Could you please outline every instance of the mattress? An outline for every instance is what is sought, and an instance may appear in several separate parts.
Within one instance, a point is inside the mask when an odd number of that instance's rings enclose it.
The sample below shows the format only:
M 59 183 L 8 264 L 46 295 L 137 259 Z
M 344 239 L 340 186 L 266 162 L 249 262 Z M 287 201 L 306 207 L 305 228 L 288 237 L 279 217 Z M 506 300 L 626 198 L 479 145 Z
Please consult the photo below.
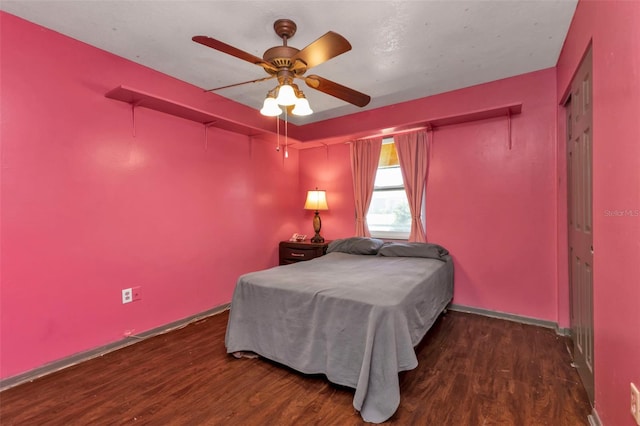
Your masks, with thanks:
M 233 296 L 225 342 L 228 353 L 250 351 L 306 374 L 324 374 L 331 382 L 355 389 L 353 404 L 365 421 L 379 423 L 389 419 L 399 407 L 400 395 L 398 372 L 415 368 L 418 364 L 414 349 L 453 297 L 453 263 L 449 254 L 439 259 L 408 257 L 389 257 L 333 252 L 312 260 L 246 274 L 239 278 Z

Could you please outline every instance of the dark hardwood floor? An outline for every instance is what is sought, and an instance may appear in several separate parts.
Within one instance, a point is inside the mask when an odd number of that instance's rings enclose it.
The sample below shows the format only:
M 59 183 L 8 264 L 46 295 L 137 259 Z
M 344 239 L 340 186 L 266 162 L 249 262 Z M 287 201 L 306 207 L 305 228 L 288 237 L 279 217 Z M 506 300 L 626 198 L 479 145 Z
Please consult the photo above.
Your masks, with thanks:
M 0 393 L 0 425 L 112 425 L 116 424 L 189 425 L 360 425 L 364 422 L 352 406 L 353 390 L 331 384 L 322 376 L 306 376 L 264 359 L 236 359 L 225 353 L 224 338 L 228 311 L 163 335 L 152 338 Z M 587 396 L 571 363 L 569 340 L 555 334 L 553 330 L 470 314 L 450 311 L 438 320 L 417 349 L 419 367 L 401 374 L 401 400 L 399 409 L 387 423 L 401 425 L 521 425 L 588 425 L 587 417 L 591 410 Z

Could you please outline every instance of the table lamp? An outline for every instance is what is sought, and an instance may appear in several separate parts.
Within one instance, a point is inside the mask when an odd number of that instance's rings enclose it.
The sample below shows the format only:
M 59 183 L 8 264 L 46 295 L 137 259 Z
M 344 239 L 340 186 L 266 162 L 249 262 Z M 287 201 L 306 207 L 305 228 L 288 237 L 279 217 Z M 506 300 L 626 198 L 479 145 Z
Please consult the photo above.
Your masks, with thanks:
M 308 191 L 306 201 L 304 207 L 305 210 L 314 210 L 315 214 L 313 220 L 313 226 L 315 233 L 314 237 L 311 240 L 312 243 L 320 243 L 324 242 L 324 238 L 320 235 L 321 225 L 321 219 L 319 213 L 320 210 L 328 210 L 328 207 L 326 197 L 326 191 L 316 189 Z

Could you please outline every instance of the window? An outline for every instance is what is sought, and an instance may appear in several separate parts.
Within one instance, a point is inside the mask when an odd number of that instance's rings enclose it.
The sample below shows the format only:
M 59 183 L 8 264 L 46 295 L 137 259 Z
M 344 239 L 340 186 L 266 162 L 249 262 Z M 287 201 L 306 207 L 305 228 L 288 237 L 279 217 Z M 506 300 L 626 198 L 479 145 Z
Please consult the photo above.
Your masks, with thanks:
M 394 239 L 408 239 L 411 228 L 411 215 L 404 187 L 403 179 L 395 146 L 392 137 L 383 140 L 379 162 L 374 185 L 372 200 L 367 215 L 367 222 L 372 237 Z

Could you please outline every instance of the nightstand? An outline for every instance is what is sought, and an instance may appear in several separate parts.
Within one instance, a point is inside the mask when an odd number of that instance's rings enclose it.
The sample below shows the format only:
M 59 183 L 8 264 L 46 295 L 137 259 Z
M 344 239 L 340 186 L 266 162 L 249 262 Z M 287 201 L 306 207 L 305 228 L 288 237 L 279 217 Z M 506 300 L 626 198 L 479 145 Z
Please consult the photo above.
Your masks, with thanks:
M 326 254 L 327 247 L 330 241 L 326 241 L 322 243 L 312 243 L 308 241 L 301 242 L 285 241 L 281 241 L 279 244 L 279 261 L 280 265 L 284 265 L 313 259 Z

